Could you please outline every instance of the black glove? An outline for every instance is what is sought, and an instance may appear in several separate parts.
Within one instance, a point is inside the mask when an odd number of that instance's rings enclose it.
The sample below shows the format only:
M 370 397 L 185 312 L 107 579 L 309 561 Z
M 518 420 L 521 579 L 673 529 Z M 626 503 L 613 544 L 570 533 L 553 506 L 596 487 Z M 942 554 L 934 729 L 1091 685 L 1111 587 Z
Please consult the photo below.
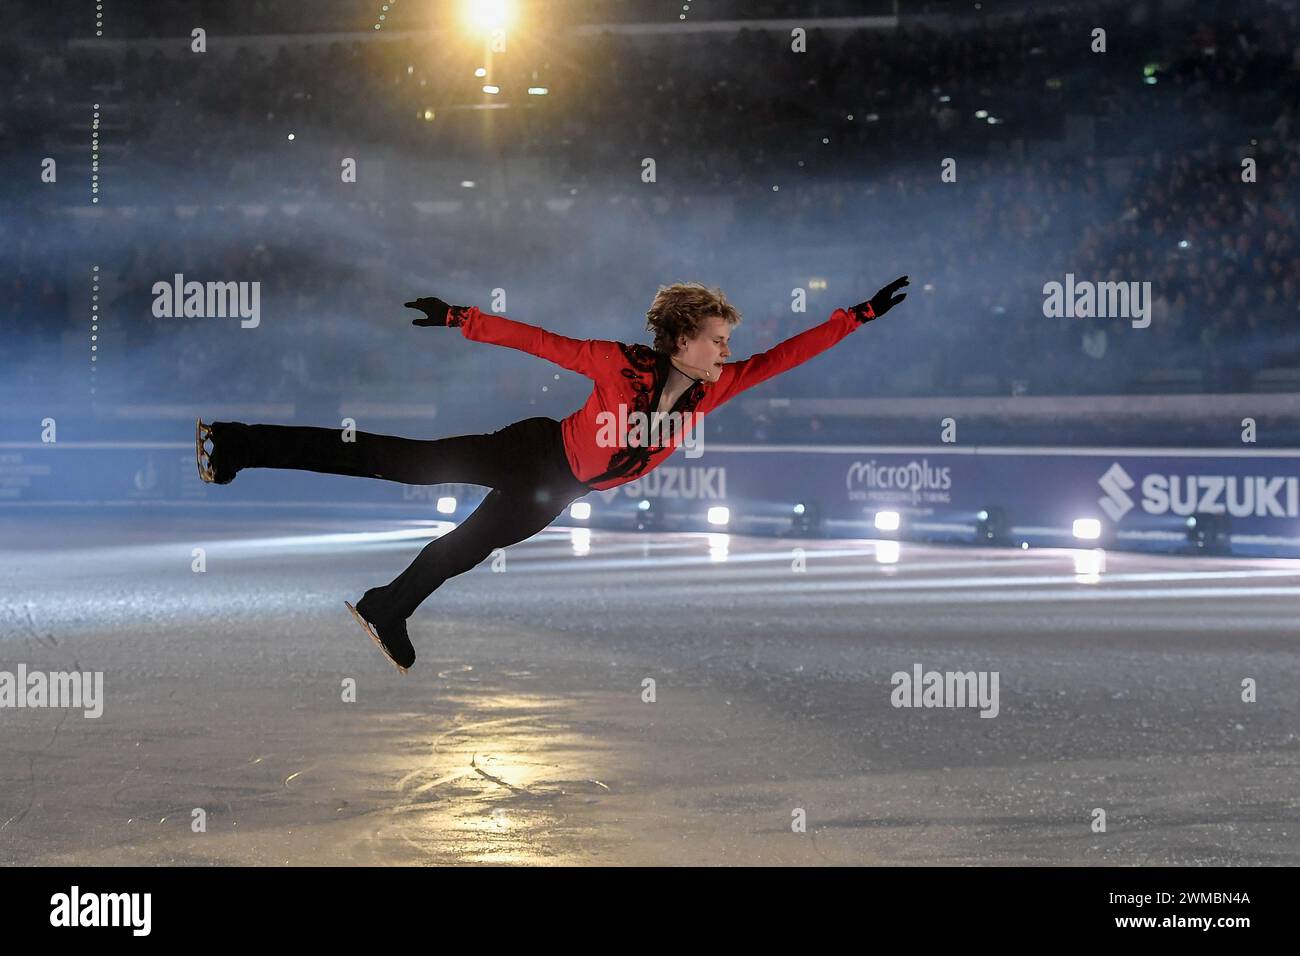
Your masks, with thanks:
M 446 327 L 448 323 L 448 316 L 451 309 L 455 308 L 437 297 L 422 297 L 403 304 L 407 307 L 416 309 L 424 313 L 424 317 L 413 320 L 412 324 L 418 326 L 433 326 Z
M 909 284 L 909 277 L 905 275 L 881 289 L 870 299 L 848 310 L 859 323 L 864 323 L 883 315 L 906 297 L 906 293 L 894 296 L 896 290 Z

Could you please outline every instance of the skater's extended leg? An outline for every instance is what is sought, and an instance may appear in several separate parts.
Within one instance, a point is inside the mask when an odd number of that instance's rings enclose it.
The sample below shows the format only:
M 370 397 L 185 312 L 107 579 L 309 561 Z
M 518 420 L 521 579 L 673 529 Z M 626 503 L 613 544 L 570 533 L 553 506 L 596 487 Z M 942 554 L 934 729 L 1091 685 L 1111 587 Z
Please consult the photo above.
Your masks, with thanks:
M 496 487 L 516 476 L 520 451 L 513 425 L 489 434 L 472 434 L 433 440 L 421 440 L 356 431 L 348 435 L 341 429 L 317 427 L 213 422 L 212 429 L 213 452 L 210 458 L 219 483 L 225 483 L 243 468 L 272 468 L 306 470 L 323 473 L 376 478 L 414 485 L 465 483 Z
M 387 586 L 370 590 L 358 605 L 361 610 L 363 604 L 380 618 L 408 618 L 424 599 L 448 579 L 473 568 L 498 548 L 503 548 L 531 537 L 549 525 L 573 499 L 573 494 L 541 487 L 498 489 L 490 492 L 476 510 L 456 528 L 426 545 L 410 566 Z

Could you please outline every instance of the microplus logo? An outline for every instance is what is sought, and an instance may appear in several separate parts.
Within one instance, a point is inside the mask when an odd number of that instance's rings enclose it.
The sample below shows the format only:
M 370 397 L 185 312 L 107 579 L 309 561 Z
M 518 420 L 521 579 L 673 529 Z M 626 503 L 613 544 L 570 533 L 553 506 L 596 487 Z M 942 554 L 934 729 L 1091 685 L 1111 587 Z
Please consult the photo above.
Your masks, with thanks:
M 1069 317 L 1129 318 L 1133 328 L 1145 328 L 1150 325 L 1152 298 L 1151 281 L 1109 282 L 1075 281 L 1074 273 L 1066 273 L 1064 284 L 1054 281 L 1045 282 L 1042 290 L 1044 295 L 1043 314 L 1047 317 Z
M 184 282 L 183 274 L 176 273 L 171 283 L 160 281 L 154 283 L 151 290 L 155 297 L 151 313 L 158 318 L 188 317 L 209 318 L 241 317 L 241 328 L 256 328 L 260 323 L 260 281 L 223 282 L 209 281 L 205 283 L 197 281 Z
M 1263 475 L 1181 475 L 1148 473 L 1141 480 L 1141 508 L 1146 514 L 1188 516 L 1198 513 L 1231 515 L 1237 517 L 1300 517 L 1300 479 L 1295 476 Z M 1114 463 L 1098 482 L 1107 496 L 1099 500 L 1099 506 L 1116 522 L 1135 505 L 1125 492 L 1134 487 L 1135 482 L 1118 463 Z
M 103 712 L 103 672 L 28 672 L 25 664 L 19 664 L 17 672 L 0 671 L 0 708 L 23 708 L 66 707 L 83 709 L 83 716 L 92 719 L 99 718 Z
M 135 936 L 149 936 L 151 929 L 151 893 L 117 893 L 81 894 L 78 885 L 72 885 L 70 893 L 55 893 L 50 900 L 51 905 L 50 924 L 54 927 L 112 927 L 131 926 Z
M 845 480 L 850 500 L 859 500 L 868 497 L 863 489 L 871 491 L 898 491 L 910 494 L 914 501 L 919 501 L 923 492 L 943 493 L 952 489 L 951 466 L 929 466 L 927 458 L 919 462 L 914 460 L 904 465 L 878 465 L 874 459 L 866 462 L 856 461 L 847 468 Z
M 995 718 L 999 711 L 999 672 L 922 672 L 922 664 L 915 663 L 911 674 L 904 672 L 895 672 L 890 679 L 895 688 L 891 693 L 891 705 L 896 708 L 926 707 L 980 707 L 980 718 Z

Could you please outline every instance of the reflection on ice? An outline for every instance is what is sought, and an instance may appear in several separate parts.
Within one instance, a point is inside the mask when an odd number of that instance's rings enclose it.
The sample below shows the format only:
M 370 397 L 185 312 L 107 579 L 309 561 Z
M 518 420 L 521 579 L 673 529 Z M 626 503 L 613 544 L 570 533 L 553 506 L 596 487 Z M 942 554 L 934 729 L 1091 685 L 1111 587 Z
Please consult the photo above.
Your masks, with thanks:
M 730 540 L 730 535 L 726 533 L 707 533 L 710 563 L 726 562 L 729 556 Z
M 1101 549 L 1086 550 L 1074 553 L 1074 569 L 1079 583 L 1095 584 L 1099 582 L 1100 576 L 1105 570 L 1105 551 Z

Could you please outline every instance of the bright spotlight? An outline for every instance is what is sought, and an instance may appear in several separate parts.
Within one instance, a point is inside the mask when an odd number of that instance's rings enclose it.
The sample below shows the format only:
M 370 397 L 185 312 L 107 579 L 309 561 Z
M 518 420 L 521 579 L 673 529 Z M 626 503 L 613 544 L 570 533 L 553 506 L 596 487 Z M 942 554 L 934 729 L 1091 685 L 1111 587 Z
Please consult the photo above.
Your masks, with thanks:
M 638 510 L 644 511 L 648 511 L 651 507 L 651 502 L 647 499 L 643 499 L 638 502 L 637 506 Z
M 897 531 L 900 525 L 900 518 L 899 513 L 892 511 L 876 512 L 875 521 L 875 529 L 883 531 Z
M 729 508 L 724 506 L 713 506 L 708 509 L 707 516 L 708 522 L 713 525 L 727 525 L 730 517 Z
M 1100 520 L 1093 518 L 1080 518 L 1073 521 L 1073 533 L 1074 537 L 1082 539 L 1095 540 L 1100 538 L 1101 534 L 1101 529 Z
M 500 92 L 500 88 L 495 85 L 485 85 L 482 87 L 482 91 L 487 94 L 496 94 Z
M 464 0 L 462 7 L 464 21 L 467 27 L 476 32 L 489 33 L 507 28 L 514 19 L 514 5 L 508 0 Z
M 457 504 L 456 497 L 445 496 L 438 499 L 436 507 L 438 512 L 442 514 L 451 514 L 455 512 Z
M 572 504 L 570 508 L 570 513 L 573 518 L 577 520 L 586 520 L 590 517 L 591 511 L 591 506 L 589 502 L 583 502 L 579 501 Z

